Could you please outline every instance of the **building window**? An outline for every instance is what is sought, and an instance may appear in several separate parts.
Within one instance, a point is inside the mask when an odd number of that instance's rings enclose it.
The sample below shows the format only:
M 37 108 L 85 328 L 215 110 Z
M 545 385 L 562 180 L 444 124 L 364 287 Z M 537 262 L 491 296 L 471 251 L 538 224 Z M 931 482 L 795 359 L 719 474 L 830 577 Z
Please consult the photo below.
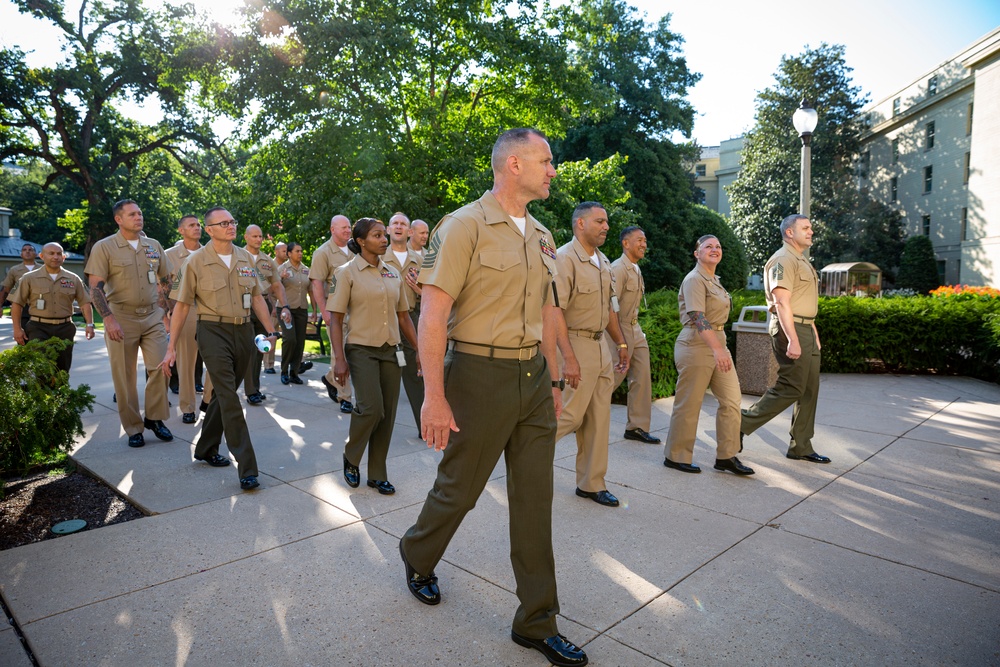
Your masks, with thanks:
M 935 131 L 935 122 L 931 121 L 926 124 L 925 129 L 925 150 L 929 150 L 934 147 Z
M 973 114 L 973 104 L 971 101 L 968 105 L 967 117 L 966 134 L 967 136 L 971 135 L 972 130 Z
M 890 181 L 890 200 L 893 204 L 898 201 L 898 177 L 892 177 Z
M 695 169 L 696 173 L 696 176 L 701 177 L 706 177 L 706 165 L 702 164 L 698 164 Z
M 936 75 L 929 78 L 928 83 L 928 96 L 932 96 L 936 95 L 938 88 L 938 78 Z
M 926 236 L 930 236 L 930 223 L 931 219 L 930 215 L 923 215 L 921 219 L 922 227 L 922 233 Z
M 896 97 L 893 101 L 892 106 L 892 114 L 894 118 L 899 115 L 901 107 L 901 98 Z
M 892 148 L 892 163 L 894 164 L 898 163 L 899 159 L 899 138 L 893 139 L 891 144 Z
M 933 170 L 933 166 L 926 166 L 923 171 L 923 193 L 926 194 L 930 193 L 932 190 Z
M 964 206 L 961 211 L 961 234 L 960 239 L 965 242 L 968 238 L 967 235 L 968 209 Z
M 937 267 L 939 283 L 942 285 L 946 284 L 946 260 L 937 260 Z
M 971 160 L 971 156 L 970 152 L 966 152 L 964 158 L 963 184 L 968 184 L 970 175 Z
M 870 151 L 866 150 L 862 155 L 859 167 L 859 174 L 860 178 L 867 178 L 870 167 L 871 156 L 870 155 Z

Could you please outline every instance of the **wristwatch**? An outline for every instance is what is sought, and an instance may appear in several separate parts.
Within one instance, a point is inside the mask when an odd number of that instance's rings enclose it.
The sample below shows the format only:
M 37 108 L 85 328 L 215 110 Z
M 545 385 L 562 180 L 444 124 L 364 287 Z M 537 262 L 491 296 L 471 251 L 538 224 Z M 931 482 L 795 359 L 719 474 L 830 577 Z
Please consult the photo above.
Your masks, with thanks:
M 558 388 L 561 390 L 565 390 L 565 379 L 561 378 L 558 380 L 552 380 L 552 388 Z

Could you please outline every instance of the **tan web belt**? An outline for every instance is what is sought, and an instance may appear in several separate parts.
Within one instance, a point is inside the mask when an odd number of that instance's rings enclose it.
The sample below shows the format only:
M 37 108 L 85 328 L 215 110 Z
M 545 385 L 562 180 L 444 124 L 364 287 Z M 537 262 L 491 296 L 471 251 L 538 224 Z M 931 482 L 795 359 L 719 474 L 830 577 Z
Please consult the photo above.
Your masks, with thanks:
M 72 318 L 68 317 L 59 319 L 54 319 L 31 316 L 29 319 L 32 321 L 40 323 L 53 325 L 60 324 L 64 324 L 70 322 Z
M 602 339 L 604 331 L 595 332 L 587 330 L 577 330 L 569 329 L 568 333 L 577 337 L 586 338 L 598 341 Z
M 515 359 L 521 361 L 531 360 L 537 355 L 539 348 L 537 344 L 533 346 L 518 348 L 512 348 L 484 345 L 451 340 L 449 343 L 449 349 L 461 353 L 499 359 Z
M 198 315 L 198 320 L 207 322 L 227 324 L 240 325 L 250 322 L 250 317 L 224 317 L 208 315 Z

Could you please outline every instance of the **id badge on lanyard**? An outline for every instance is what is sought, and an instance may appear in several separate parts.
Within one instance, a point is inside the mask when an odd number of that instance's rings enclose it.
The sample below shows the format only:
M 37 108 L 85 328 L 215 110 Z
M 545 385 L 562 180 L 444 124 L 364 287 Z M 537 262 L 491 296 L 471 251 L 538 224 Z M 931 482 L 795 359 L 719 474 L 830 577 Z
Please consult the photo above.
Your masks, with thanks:
M 398 365 L 402 368 L 406 366 L 406 362 L 403 350 L 400 344 L 397 344 L 396 349 L 396 356 Z

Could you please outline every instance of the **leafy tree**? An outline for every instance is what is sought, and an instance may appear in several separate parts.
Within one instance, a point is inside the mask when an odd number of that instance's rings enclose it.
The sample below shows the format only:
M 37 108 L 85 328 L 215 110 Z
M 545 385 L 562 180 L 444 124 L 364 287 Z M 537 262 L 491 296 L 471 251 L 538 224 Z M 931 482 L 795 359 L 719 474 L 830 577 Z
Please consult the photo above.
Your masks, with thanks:
M 688 214 L 693 186 L 683 163 L 694 158 L 697 148 L 692 144 L 679 146 L 667 139 L 675 130 L 689 135 L 693 126 L 694 110 L 684 97 L 701 76 L 689 71 L 680 50 L 683 39 L 669 29 L 670 14 L 663 16 L 655 26 L 648 26 L 636 10 L 621 0 L 584 0 L 577 4 L 563 6 L 554 11 L 553 26 L 560 26 L 574 66 L 589 74 L 605 104 L 586 109 L 580 124 L 570 129 L 562 142 L 557 145 L 557 157 L 562 160 L 601 159 L 616 153 L 629 157 L 624 169 L 627 189 L 632 193 L 631 205 L 646 232 L 650 247 L 644 274 L 650 289 L 667 285 L 677 286 L 685 275 L 689 257 L 682 244 L 691 234 Z
M 0 158 L 40 159 L 52 169 L 43 186 L 65 178 L 82 192 L 85 204 L 68 217 L 80 225 L 79 237 L 88 247 L 114 229 L 110 210 L 112 201 L 124 195 L 137 199 L 145 184 L 132 173 L 142 157 L 165 151 L 183 165 L 191 149 L 215 145 L 207 121 L 192 109 L 193 82 L 202 83 L 193 89 L 206 96 L 218 82 L 214 66 L 217 56 L 214 37 L 194 23 L 191 5 L 150 10 L 139 0 L 82 1 L 77 24 L 65 19 L 63 3 L 46 0 L 14 0 L 20 10 L 59 28 L 66 59 L 53 67 L 28 67 L 24 52 L 17 48 L 4 49 L 0 54 Z M 162 106 L 164 117 L 156 126 L 146 126 L 123 116 L 117 105 L 126 100 L 142 103 L 155 100 Z
M 803 98 L 810 101 L 818 113 L 819 121 L 812 138 L 811 218 L 816 234 L 811 252 L 817 267 L 836 261 L 852 250 L 849 240 L 853 238 L 859 203 L 856 193 L 854 163 L 860 144 L 860 125 L 857 116 L 868 98 L 852 82 L 842 46 L 823 44 L 818 49 L 808 49 L 799 56 L 783 57 L 776 76 L 776 84 L 757 95 L 755 127 L 745 136 L 740 174 L 728 191 L 732 207 L 731 222 L 744 245 L 751 270 L 759 271 L 766 260 L 782 244 L 777 229 L 782 218 L 798 211 L 801 143 L 790 119 Z
M 936 260 L 931 240 L 926 235 L 915 235 L 907 239 L 903 251 L 897 281 L 897 288 L 912 288 L 923 295 L 940 286 Z
M 57 221 L 69 209 L 76 208 L 83 197 L 82 191 L 70 181 L 61 178 L 46 189 L 44 185 L 52 169 L 39 160 L 33 160 L 26 163 L 26 173 L 15 173 L 4 169 L 0 170 L 0 205 L 12 209 L 11 226 L 20 229 L 24 239 L 40 243 L 53 241 L 62 242 L 67 250 L 77 250 L 76 245 L 64 243 L 64 231 L 59 228 Z
M 690 236 L 685 239 L 682 248 L 688 252 L 689 261 L 679 268 L 688 271 L 694 267 L 695 261 L 692 255 L 698 238 L 704 235 L 711 234 L 718 238 L 723 249 L 723 257 L 716 271 L 723 285 L 731 292 L 745 288 L 749 274 L 748 265 L 742 245 L 734 232 L 722 215 L 702 205 L 694 205 L 689 210 L 689 222 Z

